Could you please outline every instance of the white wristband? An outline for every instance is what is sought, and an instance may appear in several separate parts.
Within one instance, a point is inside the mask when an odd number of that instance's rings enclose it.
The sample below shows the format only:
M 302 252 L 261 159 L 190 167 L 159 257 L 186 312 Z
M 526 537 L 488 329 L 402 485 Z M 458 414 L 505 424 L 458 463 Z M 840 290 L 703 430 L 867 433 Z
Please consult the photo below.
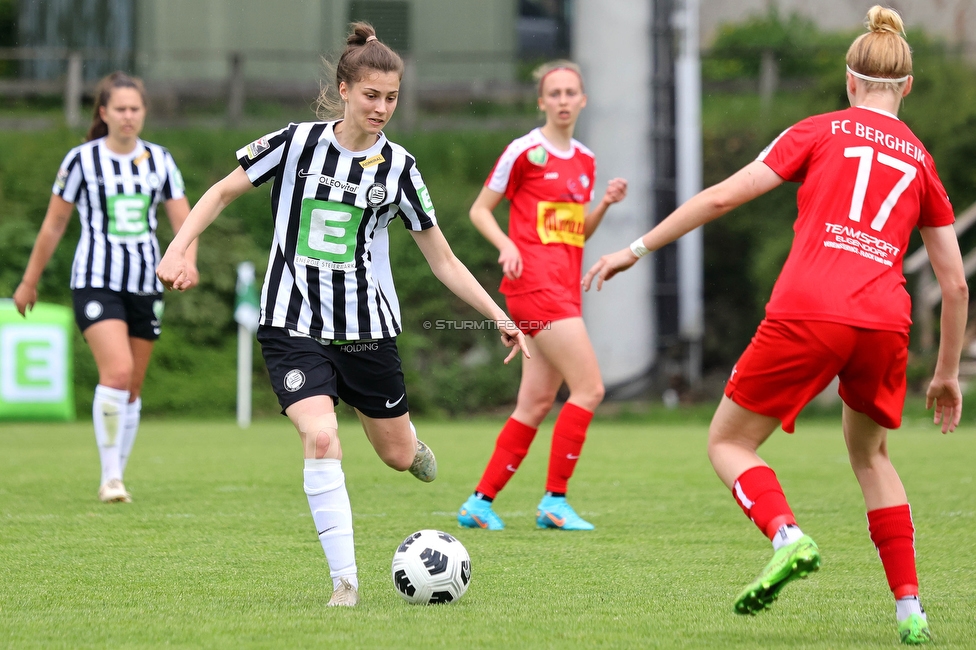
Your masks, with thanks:
M 631 252 L 639 259 L 648 254 L 651 251 L 643 245 L 643 237 L 640 237 L 631 244 L 630 247 Z

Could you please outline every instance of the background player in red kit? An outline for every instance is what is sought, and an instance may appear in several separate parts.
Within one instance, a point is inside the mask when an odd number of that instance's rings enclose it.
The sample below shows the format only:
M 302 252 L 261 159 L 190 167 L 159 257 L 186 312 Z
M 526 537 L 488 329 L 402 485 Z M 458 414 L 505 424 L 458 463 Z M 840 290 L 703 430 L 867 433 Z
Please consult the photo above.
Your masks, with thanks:
M 912 86 L 910 47 L 902 37 L 903 23 L 897 12 L 876 5 L 867 12 L 868 33 L 857 38 L 847 52 L 847 89 L 852 108 L 805 119 L 781 134 L 756 160 L 726 180 L 698 194 L 628 248 L 603 257 L 585 274 L 584 288 L 597 278 L 597 287 L 647 253 L 787 181 L 800 182 L 794 242 L 755 337 L 734 368 L 709 430 L 708 453 L 713 466 L 747 515 L 774 543 L 773 559 L 735 601 L 735 612 L 752 615 L 770 606 L 785 584 L 820 567 L 818 545 L 800 530 L 774 473 L 755 452 L 780 422 L 789 433 L 800 410 L 838 375 L 843 403 L 843 430 L 851 464 L 864 496 L 871 538 L 878 550 L 896 605 L 899 634 L 903 643 L 918 644 L 930 641 L 929 626 L 918 599 L 913 524 L 905 490 L 887 455 L 887 430 L 900 426 L 905 391 L 910 305 L 901 264 L 913 227 L 918 227 L 943 294 L 940 352 L 926 398 L 945 434 L 959 424 L 962 402 L 957 373 L 968 307 L 968 289 L 953 224 L 953 211 L 928 152 L 895 113 Z
M 567 530 L 590 530 L 593 526 L 579 517 L 566 500 L 567 483 L 575 468 L 594 409 L 602 401 L 604 390 L 598 363 L 581 316 L 580 280 L 584 242 L 598 227 L 608 207 L 626 197 L 626 180 L 612 178 L 602 199 L 592 211 L 586 212 L 594 191 L 595 165 L 593 153 L 572 137 L 577 119 L 586 102 L 579 66 L 569 61 L 553 61 L 535 70 L 539 91 L 538 106 L 546 115 L 545 125 L 512 142 L 501 155 L 470 211 L 471 220 L 484 237 L 500 250 L 499 261 L 505 274 L 500 287 L 512 318 L 527 335 L 531 358 L 524 359 L 516 409 L 501 431 L 492 456 L 474 494 L 459 508 L 458 519 L 461 526 L 497 530 L 505 527 L 490 504 L 512 476 L 527 453 L 537 429 L 554 404 L 559 388 L 565 380 L 570 393 L 555 422 L 545 494 L 537 510 L 537 526 Z M 508 235 L 500 228 L 492 212 L 505 197 L 511 202 Z

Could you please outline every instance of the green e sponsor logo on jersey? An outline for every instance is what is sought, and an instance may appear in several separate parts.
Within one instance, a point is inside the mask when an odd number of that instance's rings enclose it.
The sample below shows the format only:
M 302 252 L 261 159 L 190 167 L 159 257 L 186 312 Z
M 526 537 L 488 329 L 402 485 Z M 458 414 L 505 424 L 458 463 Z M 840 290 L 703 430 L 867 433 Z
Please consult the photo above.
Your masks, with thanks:
M 350 270 L 355 268 L 355 258 L 358 231 L 363 217 L 363 210 L 355 206 L 334 202 L 307 198 L 303 200 L 296 254 L 305 259 L 299 260 L 308 265 L 339 270 Z
M 148 212 L 150 197 L 142 194 L 116 195 L 107 197 L 108 221 L 108 234 L 123 237 L 130 237 L 144 234 L 149 231 Z

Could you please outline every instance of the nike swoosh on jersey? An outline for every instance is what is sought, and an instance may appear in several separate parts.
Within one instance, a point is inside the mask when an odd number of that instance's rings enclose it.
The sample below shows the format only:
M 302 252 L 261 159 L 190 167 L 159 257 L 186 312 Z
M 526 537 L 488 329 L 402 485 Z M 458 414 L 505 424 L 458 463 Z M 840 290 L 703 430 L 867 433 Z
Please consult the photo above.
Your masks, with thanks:
M 340 189 L 340 190 L 356 194 L 359 190 L 359 185 L 347 182 L 319 173 L 314 173 L 309 170 L 297 169 L 297 176 L 302 179 L 317 177 L 319 184 Z
M 392 402 L 389 400 L 387 400 L 385 405 L 388 409 L 394 407 L 400 403 L 405 396 L 405 394 L 402 394 L 396 401 Z
M 572 460 L 579 459 L 580 456 L 578 455 L 568 454 L 567 453 L 566 458 Z

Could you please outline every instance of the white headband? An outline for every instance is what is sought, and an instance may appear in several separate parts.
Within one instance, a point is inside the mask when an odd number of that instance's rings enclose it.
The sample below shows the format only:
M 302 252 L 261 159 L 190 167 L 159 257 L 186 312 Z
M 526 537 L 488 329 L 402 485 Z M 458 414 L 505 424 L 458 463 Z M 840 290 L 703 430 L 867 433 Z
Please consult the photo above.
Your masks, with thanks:
M 911 75 L 906 75 L 899 78 L 886 78 L 874 77 L 862 74 L 851 69 L 849 65 L 846 68 L 847 72 L 858 78 L 869 82 L 882 83 L 901 83 L 907 81 Z

